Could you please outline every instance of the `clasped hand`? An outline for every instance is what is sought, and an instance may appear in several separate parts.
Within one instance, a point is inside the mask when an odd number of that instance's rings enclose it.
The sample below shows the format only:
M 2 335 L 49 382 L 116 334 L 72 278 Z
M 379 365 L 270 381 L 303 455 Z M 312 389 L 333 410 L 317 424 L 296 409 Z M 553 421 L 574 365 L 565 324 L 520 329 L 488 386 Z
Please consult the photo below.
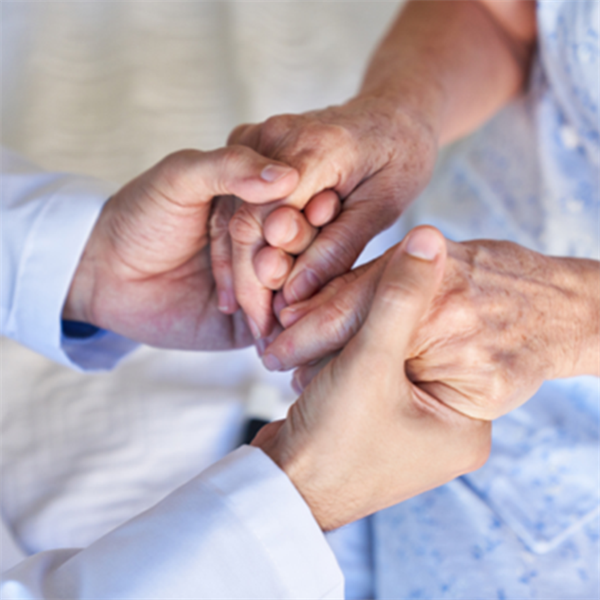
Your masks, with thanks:
M 391 261 L 380 285 L 366 326 L 352 339 L 295 404 L 286 420 L 266 426 L 253 444 L 262 448 L 288 475 L 307 502 L 321 527 L 328 530 L 441 484 L 481 464 L 489 451 L 489 423 L 467 417 L 442 405 L 407 379 L 401 364 L 414 327 L 440 283 L 445 258 L 443 239 L 435 231 L 415 232 L 412 247 L 406 242 Z M 106 204 L 92 232 L 76 272 L 64 308 L 64 318 L 84 321 L 158 347 L 211 350 L 241 347 L 252 343 L 253 337 L 241 310 L 225 315 L 214 277 L 215 256 L 210 260 L 209 227 L 218 233 L 224 229 L 219 214 L 211 211 L 215 200 L 229 195 L 257 204 L 283 199 L 298 186 L 298 171 L 242 147 L 233 147 L 209 153 L 183 151 L 170 156 L 122 188 Z
M 294 380 L 300 396 L 285 421 L 265 427 L 255 441 L 289 473 L 324 527 L 337 526 L 436 486 L 484 463 L 489 450 L 490 422 L 526 402 L 545 380 L 599 372 L 597 291 L 600 281 L 597 261 L 547 257 L 512 243 L 481 240 L 458 244 L 446 240 L 433 228 L 419 228 L 383 257 L 355 271 L 346 272 L 371 236 L 392 223 L 427 180 L 435 145 L 427 142 L 427 128 L 407 119 L 388 119 L 389 130 L 380 129 L 362 101 L 364 111 L 353 111 L 361 102 L 297 117 L 278 117 L 256 126 L 242 126 L 231 138 L 297 167 L 301 183 L 286 200 L 287 206 L 242 207 L 231 220 L 232 252 L 224 270 L 250 320 L 266 366 L 275 370 L 298 367 Z M 271 309 L 284 330 L 264 350 L 264 337 L 272 331 Z M 407 159 L 406 148 L 413 150 L 412 160 Z M 386 152 L 396 143 L 397 154 Z M 282 290 L 272 300 L 271 290 Z
M 266 366 L 279 369 L 298 367 L 296 382 L 304 390 L 284 421 L 265 426 L 255 441 L 288 474 L 325 530 L 333 528 L 444 483 L 483 464 L 490 449 L 490 420 L 524 402 L 546 378 L 597 371 L 598 318 L 594 293 L 599 279 L 595 261 L 547 258 L 512 244 L 493 242 L 450 243 L 432 228 L 416 228 L 404 241 L 373 263 L 343 274 L 326 285 L 286 297 L 284 283 L 290 268 L 274 283 L 272 270 L 251 273 L 269 294 L 268 307 L 286 329 L 273 340 L 222 291 L 236 281 L 230 270 L 239 268 L 236 251 L 226 252 L 229 232 L 236 232 L 235 206 L 248 215 L 252 204 L 271 213 L 264 226 L 280 232 L 290 228 L 313 249 L 326 229 L 317 235 L 315 224 L 329 222 L 350 238 L 362 222 L 350 223 L 335 193 L 318 189 L 303 213 L 285 203 L 302 186 L 302 175 L 297 170 L 242 146 L 210 152 L 185 151 L 172 155 L 121 189 L 104 207 L 83 254 L 65 304 L 64 317 L 88 322 L 150 345 L 169 348 L 212 350 L 242 347 L 260 339 Z M 240 264 L 254 268 L 278 257 L 291 267 L 290 249 L 253 241 L 260 253 L 241 255 Z M 352 252 L 335 264 L 350 267 Z M 284 288 L 272 303 L 272 288 Z
M 171 155 L 126 185 L 106 203 L 89 239 L 72 283 L 63 314 L 65 318 L 87 322 L 118 333 L 137 341 L 158 347 L 197 350 L 218 350 L 244 347 L 252 343 L 253 338 L 241 313 L 225 314 L 218 309 L 219 301 L 213 273 L 218 257 L 210 261 L 209 230 L 213 199 L 222 195 L 234 195 L 249 203 L 271 202 L 289 194 L 298 184 L 298 174 L 293 168 L 263 157 L 247 148 L 236 146 L 207 153 L 187 149 Z

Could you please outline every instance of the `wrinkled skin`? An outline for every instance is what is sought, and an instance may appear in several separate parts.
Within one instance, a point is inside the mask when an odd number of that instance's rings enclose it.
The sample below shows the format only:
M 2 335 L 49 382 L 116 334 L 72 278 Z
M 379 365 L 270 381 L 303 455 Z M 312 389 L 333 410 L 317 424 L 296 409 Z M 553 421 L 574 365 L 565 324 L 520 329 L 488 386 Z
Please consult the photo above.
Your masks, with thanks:
M 273 211 L 281 208 L 280 203 L 264 206 L 242 205 L 232 217 L 229 229 L 232 244 L 230 265 L 223 264 L 215 275 L 219 289 L 237 301 L 230 304 L 232 312 L 239 305 L 254 323 L 260 337 L 268 335 L 275 322 L 272 310 L 272 290 L 282 288 L 285 301 L 289 303 L 308 298 L 333 278 L 349 270 L 364 247 L 375 235 L 393 224 L 404 209 L 429 180 L 437 152 L 437 146 L 433 131 L 412 113 L 385 99 L 365 96 L 355 99 L 344 105 L 298 115 L 282 115 L 273 117 L 259 125 L 241 125 L 230 135 L 230 143 L 245 145 L 266 156 L 293 166 L 300 174 L 299 186 L 284 200 L 284 204 L 305 211 L 306 221 L 298 221 L 300 232 L 292 239 L 286 239 L 285 219 L 281 217 L 282 228 L 267 220 Z M 220 254 L 227 253 L 228 241 L 221 239 L 212 243 Z M 269 244 L 280 251 L 265 249 L 270 228 Z
M 426 260 L 410 255 L 407 243 L 401 245 L 389 258 L 375 288 L 369 313 L 359 332 L 318 374 L 291 408 L 286 420 L 267 425 L 259 433 L 253 444 L 260 447 L 284 469 L 305 499 L 323 530 L 332 529 L 443 484 L 456 477 L 479 467 L 486 461 L 490 448 L 491 426 L 489 422 L 468 417 L 442 403 L 408 378 L 404 368 L 416 329 L 436 293 L 444 274 L 445 250 L 442 236 L 434 230 L 422 229 L 413 233 L 413 240 L 428 244 L 436 237 L 439 250 L 434 257 Z
M 408 348 L 406 372 L 411 381 L 449 407 L 475 418 L 490 420 L 508 412 L 528 400 L 545 380 L 581 374 L 597 374 L 598 348 L 598 317 L 593 283 L 598 280 L 598 262 L 588 260 L 547 257 L 512 243 L 482 240 L 462 243 L 447 242 L 448 253 L 443 280 L 431 304 L 422 317 Z M 295 375 L 296 387 L 301 390 L 327 361 L 327 356 L 343 347 L 361 327 L 369 311 L 379 279 L 392 250 L 379 259 L 336 280 L 310 300 L 284 309 L 280 313 L 281 322 L 288 328 L 265 352 L 266 366 L 285 369 L 301 366 Z

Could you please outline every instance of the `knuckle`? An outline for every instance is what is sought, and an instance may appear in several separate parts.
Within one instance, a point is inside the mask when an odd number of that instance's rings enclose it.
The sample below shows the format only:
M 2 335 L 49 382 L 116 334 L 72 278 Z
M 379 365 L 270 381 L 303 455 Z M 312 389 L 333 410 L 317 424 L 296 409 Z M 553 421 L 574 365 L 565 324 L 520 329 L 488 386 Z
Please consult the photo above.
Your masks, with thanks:
M 359 142 L 354 133 L 344 126 L 338 125 L 329 125 L 326 130 L 325 134 L 326 144 L 323 149 L 330 158 L 330 161 L 334 170 L 341 173 L 347 170 L 349 165 L 357 165 L 361 154 L 361 150 Z
M 222 238 L 228 235 L 229 231 L 229 220 L 223 214 L 219 213 L 212 216 L 210 223 L 210 236 L 213 240 Z
M 211 249 L 211 265 L 214 273 L 223 273 L 223 271 L 229 271 L 231 266 L 231 262 L 227 253 L 222 250 Z
M 388 280 L 382 281 L 377 288 L 377 296 L 379 300 L 383 305 L 391 307 L 398 312 L 418 308 L 423 305 L 422 293 L 415 286 L 404 280 L 401 279 L 392 281 Z
M 338 144 L 345 148 L 353 147 L 356 142 L 355 137 L 349 129 L 341 125 L 335 124 L 326 124 L 321 134 L 326 136 L 331 143 Z
M 362 324 L 360 318 L 358 311 L 355 311 L 351 305 L 343 299 L 335 298 L 328 306 L 322 317 L 319 328 L 320 334 L 326 339 L 338 346 L 344 343 L 356 334 Z
M 348 285 L 357 279 L 357 274 L 353 271 L 348 271 L 348 272 L 336 278 L 331 281 L 323 288 L 321 293 L 327 294 L 330 297 L 335 297 L 335 295 Z
M 269 118 L 264 122 L 261 128 L 261 138 L 267 142 L 277 140 L 281 137 L 289 132 L 293 127 L 295 122 L 302 118 L 301 117 L 289 114 L 283 114 L 281 115 L 276 115 Z
M 348 129 L 340 125 L 325 123 L 317 121 L 313 121 L 306 124 L 298 134 L 295 145 L 295 149 L 296 153 L 301 154 L 319 155 L 331 162 L 335 164 L 336 160 L 340 156 L 346 156 L 354 150 L 356 143 L 354 137 Z
M 255 243 L 258 239 L 262 238 L 262 227 L 255 210 L 251 207 L 247 205 L 242 205 L 229 221 L 228 230 L 233 241 L 240 244 L 247 245 Z
M 234 128 L 229 135 L 227 141 L 227 145 L 234 144 L 241 144 L 255 126 L 251 124 L 241 124 Z
M 156 165 L 158 179 L 168 186 L 168 189 L 175 190 L 180 188 L 180 182 L 182 173 L 186 173 L 190 167 L 200 164 L 200 159 L 206 154 L 200 151 L 189 149 L 185 149 L 169 154 Z
M 337 231 L 334 238 L 325 231 L 321 233 L 315 246 L 316 259 L 315 270 L 325 284 L 328 280 L 349 270 L 356 259 L 360 250 L 355 247 L 355 239 L 350 231 L 340 227 Z
M 202 157 L 206 154 L 198 150 L 190 149 L 182 149 L 168 155 L 158 164 L 162 164 L 166 168 L 181 168 L 186 166 Z
M 281 158 L 294 158 L 298 161 L 305 162 L 316 155 L 322 156 L 332 160 L 332 150 L 341 150 L 342 154 L 346 154 L 357 147 L 357 142 L 353 134 L 345 126 L 324 122 L 313 114 L 299 115 L 284 114 L 271 117 L 264 122 L 261 128 L 261 147 L 269 148 L 276 143 L 280 148 L 278 152 Z M 286 143 L 281 146 L 282 138 Z
M 244 146 L 238 145 L 233 145 L 221 149 L 218 151 L 220 154 L 219 159 L 222 176 L 225 177 L 230 173 L 237 173 L 240 167 L 245 161 L 247 159 L 248 151 Z
M 510 405 L 510 401 L 512 397 L 510 390 L 510 381 L 508 381 L 509 374 L 499 369 L 495 369 L 488 375 L 487 380 L 488 386 L 486 399 L 485 403 L 486 407 L 486 413 L 492 418 L 496 418 L 506 413 Z

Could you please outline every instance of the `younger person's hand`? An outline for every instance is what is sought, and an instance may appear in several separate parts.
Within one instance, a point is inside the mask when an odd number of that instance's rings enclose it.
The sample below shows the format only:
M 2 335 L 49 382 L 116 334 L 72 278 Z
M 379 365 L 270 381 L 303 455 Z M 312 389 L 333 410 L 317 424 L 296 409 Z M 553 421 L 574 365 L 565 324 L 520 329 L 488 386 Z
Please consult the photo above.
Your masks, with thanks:
M 286 420 L 268 424 L 260 432 L 252 443 L 264 450 L 288 475 L 306 500 L 319 524 L 326 530 L 335 528 L 440 485 L 483 464 L 489 454 L 491 423 L 465 416 L 441 402 L 410 380 L 404 370 L 419 324 L 427 312 L 443 278 L 446 254 L 443 238 L 432 229 L 417 229 L 390 256 L 377 284 L 370 311 L 360 331 L 317 376 L 290 409 Z
M 234 146 L 206 153 L 188 149 L 171 155 L 126 185 L 106 203 L 89 239 L 72 283 L 63 313 L 64 318 L 87 322 L 152 346 L 186 349 L 224 349 L 246 346 L 253 340 L 242 313 L 224 314 L 220 311 L 209 246 L 209 220 L 214 196 L 234 195 L 250 203 L 270 202 L 289 195 L 298 184 L 298 174 L 293 168 L 264 157 L 245 147 Z

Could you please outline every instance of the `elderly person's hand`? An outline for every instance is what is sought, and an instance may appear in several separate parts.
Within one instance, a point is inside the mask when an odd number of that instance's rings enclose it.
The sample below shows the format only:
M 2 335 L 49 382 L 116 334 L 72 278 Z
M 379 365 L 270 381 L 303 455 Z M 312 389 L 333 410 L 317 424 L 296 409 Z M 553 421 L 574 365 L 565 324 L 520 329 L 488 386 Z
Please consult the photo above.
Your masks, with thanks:
M 141 342 L 160 347 L 187 349 L 226 349 L 246 346 L 253 340 L 242 314 L 225 315 L 217 309 L 218 301 L 211 263 L 208 224 L 214 196 L 234 194 L 248 202 L 267 202 L 289 195 L 298 183 L 298 174 L 294 169 L 258 155 L 248 148 L 236 146 L 207 153 L 193 150 L 182 151 L 171 155 L 126 185 L 106 203 L 93 230 L 73 280 L 63 313 L 64 318 L 93 324 Z
M 271 308 L 272 290 L 282 288 L 287 303 L 303 300 L 319 289 L 332 278 L 348 270 L 368 241 L 379 232 L 393 224 L 403 209 L 428 181 L 436 154 L 436 140 L 424 117 L 391 105 L 387 100 L 367 97 L 356 99 L 343 106 L 296 116 L 286 115 L 271 118 L 261 125 L 239 127 L 230 137 L 231 142 L 249 146 L 263 154 L 292 165 L 301 173 L 300 185 L 285 201 L 286 205 L 305 210 L 307 220 L 296 220 L 285 207 L 241 205 L 233 217 L 229 228 L 232 245 L 231 266 L 222 263 L 225 273 L 215 272 L 218 284 L 223 279 L 223 288 L 233 285 L 237 302 L 256 326 L 257 338 L 268 335 L 273 324 Z M 237 308 L 231 291 L 232 309 Z M 300 255 L 294 264 L 293 255 Z M 218 242 L 213 245 L 220 253 Z
M 475 418 L 491 420 L 515 408 L 529 399 L 544 380 L 585 374 L 600 375 L 600 263 L 591 260 L 543 256 L 513 243 L 494 241 L 474 241 L 459 243 L 446 241 L 448 254 L 442 282 L 431 303 L 423 312 L 407 345 L 406 373 L 409 379 L 421 389 L 453 409 Z M 288 328 L 267 348 L 264 359 L 268 367 L 285 369 L 303 365 L 295 374 L 296 385 L 302 389 L 323 364 L 307 364 L 337 351 L 359 330 L 368 313 L 380 278 L 393 249 L 381 258 L 335 280 L 310 300 L 283 309 L 280 314 L 281 323 Z M 396 285 L 404 286 L 400 273 Z
M 360 331 L 332 361 L 321 371 L 291 408 L 286 419 L 265 426 L 252 443 L 262 448 L 288 475 L 306 500 L 319 524 L 325 530 L 335 528 L 443 484 L 482 465 L 489 454 L 491 427 L 489 422 L 470 418 L 452 409 L 410 381 L 405 370 L 418 325 L 426 315 L 444 274 L 445 250 L 443 239 L 432 230 L 421 229 L 415 231 L 390 257 L 377 286 L 369 315 Z
M 346 104 L 300 115 L 278 115 L 261 124 L 240 126 L 231 134 L 230 142 L 250 146 L 258 152 L 294 166 L 300 172 L 300 184 L 284 203 L 306 211 L 306 222 L 290 218 L 286 208 L 242 206 L 231 221 L 232 248 L 224 235 L 215 240 L 215 252 L 224 257 L 215 272 L 218 287 L 227 300 L 222 309 L 232 313 L 241 304 L 258 339 L 269 334 L 274 322 L 271 308 L 272 290 L 283 286 L 283 296 L 287 304 L 306 299 L 335 277 L 348 270 L 371 237 L 391 225 L 428 181 L 439 145 L 472 131 L 519 92 L 525 82 L 535 42 L 535 3 L 517 0 L 457 2 L 410 1 L 373 57 L 359 94 Z M 341 207 L 341 214 L 330 222 Z

